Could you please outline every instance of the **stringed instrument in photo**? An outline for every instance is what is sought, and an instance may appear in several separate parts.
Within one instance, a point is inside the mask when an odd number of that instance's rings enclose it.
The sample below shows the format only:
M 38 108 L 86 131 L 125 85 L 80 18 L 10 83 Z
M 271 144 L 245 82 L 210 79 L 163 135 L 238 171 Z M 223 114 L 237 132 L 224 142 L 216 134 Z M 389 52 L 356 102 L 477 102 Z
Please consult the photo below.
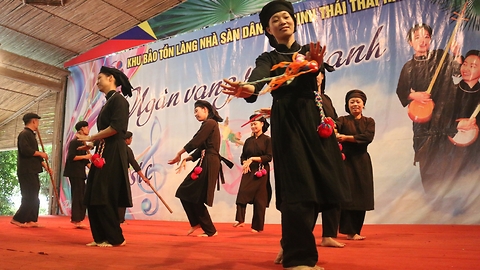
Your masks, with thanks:
M 475 142 L 478 136 L 479 130 L 478 125 L 475 123 L 472 127 L 467 129 L 459 128 L 458 127 L 462 126 L 469 122 L 473 121 L 476 117 L 480 111 L 480 104 L 478 104 L 475 110 L 472 114 L 470 118 L 460 118 L 455 121 L 459 122 L 457 125 L 457 131 L 456 136 L 455 134 L 453 138 L 449 136 L 448 137 L 448 138 L 452 144 L 456 145 L 454 146 L 464 147 L 468 146 Z
M 412 100 L 408 107 L 408 115 L 413 122 L 418 123 L 425 123 L 430 121 L 435 105 L 434 101 L 430 99 L 422 101 Z M 466 20 L 464 16 L 467 5 L 466 2 L 460 14 L 455 12 L 458 16 L 458 18 L 453 18 L 451 19 L 456 20 L 456 24 L 437 67 L 428 87 L 425 93 L 431 94 L 432 89 L 446 59 L 448 52 L 454 41 L 456 33 L 462 21 Z

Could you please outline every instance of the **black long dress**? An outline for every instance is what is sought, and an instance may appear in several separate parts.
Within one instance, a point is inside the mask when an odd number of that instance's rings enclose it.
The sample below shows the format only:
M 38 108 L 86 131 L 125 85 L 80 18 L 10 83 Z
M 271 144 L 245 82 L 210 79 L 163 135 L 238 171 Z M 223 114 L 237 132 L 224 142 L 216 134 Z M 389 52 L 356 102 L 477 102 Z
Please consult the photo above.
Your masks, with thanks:
M 281 211 L 283 260 L 283 268 L 301 265 L 315 265 L 318 260 L 318 254 L 315 238 L 312 232 L 319 212 L 349 200 L 349 194 L 340 151 L 334 134 L 327 138 L 320 138 L 316 130 L 321 121 L 320 112 L 315 102 L 315 93 L 318 89 L 316 78 L 319 72 L 302 74 L 286 84 L 271 92 L 273 99 L 271 110 L 271 132 L 275 179 L 276 208 Z M 274 65 L 284 61 L 291 62 L 295 51 L 305 55 L 310 46 L 301 46 L 295 41 L 290 48 L 283 44 L 277 45 L 274 51 L 262 53 L 256 60 L 256 64 L 248 81 L 254 81 L 268 77 L 282 75 L 285 71 L 285 67 L 270 71 Z M 263 83 L 255 84 L 255 93 L 245 100 L 252 103 L 257 100 L 257 95 L 263 87 Z
M 352 201 L 347 203 L 342 204 L 342 209 L 349 210 L 357 210 L 368 211 L 374 209 L 374 195 L 373 170 L 370 156 L 367 150 L 368 145 L 373 141 L 375 130 L 375 122 L 372 118 L 363 116 L 359 119 L 355 119 L 352 115 L 338 117 L 337 127 L 339 134 L 349 135 L 353 135 L 357 142 L 342 142 L 343 147 L 343 151 L 346 157 L 345 161 L 345 168 L 351 192 Z
M 185 201 L 193 203 L 204 203 L 211 207 L 213 205 L 215 186 L 218 182 L 221 167 L 219 151 L 221 138 L 219 129 L 218 122 L 212 119 L 208 119 L 203 121 L 200 128 L 194 136 L 183 148 L 189 153 L 195 150 L 191 155 L 194 161 L 200 159 L 203 150 L 205 150 L 205 154 L 201 165 L 202 171 L 197 179 L 193 180 L 191 177 L 191 171 L 177 189 L 176 196 L 177 197 Z
M 246 204 L 253 204 L 252 230 L 263 231 L 264 227 L 265 213 L 266 209 L 269 205 L 272 194 L 272 188 L 270 182 L 270 168 L 269 163 L 272 159 L 271 138 L 263 133 L 256 138 L 252 136 L 245 141 L 240 159 L 242 164 L 246 160 L 251 157 L 261 157 L 261 162 L 252 161 L 249 167 L 251 172 L 243 174 L 242 177 L 236 201 L 237 206 L 236 219 L 238 222 L 243 223 L 245 218 Z M 259 177 L 255 175 L 260 169 L 261 164 L 266 171 L 266 175 Z
M 316 130 L 321 121 L 319 110 L 315 103 L 314 91 L 317 91 L 316 73 L 308 73 L 295 78 L 289 85 L 283 85 L 276 90 L 272 91 L 273 102 L 271 112 L 271 129 L 275 179 L 276 205 L 279 210 L 283 200 L 289 203 L 302 202 L 314 202 L 320 209 L 327 205 L 348 201 L 348 193 L 342 188 L 345 177 L 340 150 L 334 134 L 328 138 L 324 139 L 320 138 Z M 301 46 L 295 42 L 290 49 L 281 44 L 276 50 L 261 54 L 256 60 L 256 66 L 248 80 L 253 81 L 268 77 L 278 76 L 285 72 L 284 67 L 270 72 L 272 66 L 283 61 L 291 62 L 293 53 L 298 52 L 305 55 L 308 50 L 309 46 Z M 263 87 L 264 83 L 255 84 L 255 94 L 245 100 L 252 103 L 257 100 L 257 95 Z
M 270 179 L 270 168 L 269 163 L 272 159 L 271 138 L 263 133 L 257 138 L 254 136 L 248 138 L 244 144 L 241 156 L 241 163 L 251 157 L 260 157 L 262 160 L 263 167 L 268 173 L 260 178 L 254 175 L 258 171 L 260 163 L 255 161 L 250 164 L 250 172 L 242 175 L 242 177 L 236 201 L 237 204 L 251 204 L 255 198 L 263 203 L 263 205 L 268 206 L 271 198 L 272 190 L 269 179 Z
M 106 241 L 113 245 L 121 244 L 124 240 L 120 226 L 118 211 L 118 207 L 132 207 L 132 202 L 128 172 L 127 146 L 124 140 L 128 125 L 128 112 L 129 105 L 125 98 L 114 90 L 106 94 L 107 103 L 102 107 L 97 119 L 97 125 L 98 131 L 103 130 L 110 126 L 118 132 L 114 135 L 104 139 L 104 149 L 102 155 L 106 162 L 102 168 L 98 168 L 92 165 L 87 179 L 87 185 L 84 202 L 87 206 L 89 213 L 89 219 L 93 237 L 95 242 L 99 243 Z M 100 151 L 97 146 L 96 152 Z

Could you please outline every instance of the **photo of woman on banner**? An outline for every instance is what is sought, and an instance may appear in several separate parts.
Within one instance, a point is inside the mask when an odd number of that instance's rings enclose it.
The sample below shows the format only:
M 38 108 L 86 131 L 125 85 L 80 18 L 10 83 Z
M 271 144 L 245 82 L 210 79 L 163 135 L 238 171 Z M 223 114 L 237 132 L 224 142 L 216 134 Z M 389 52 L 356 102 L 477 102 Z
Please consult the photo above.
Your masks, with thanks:
M 457 139 L 453 138 L 452 144 L 453 143 L 459 146 L 468 146 L 476 142 L 478 134 L 478 129 L 477 122 L 479 116 L 477 107 L 479 106 L 480 100 L 480 50 L 469 50 L 465 56 L 462 64 L 460 68 L 461 80 L 457 85 L 457 92 L 455 96 L 455 110 L 454 119 L 457 124 L 458 131 L 464 131 L 456 134 Z
M 450 169 L 456 171 L 461 176 L 475 177 L 469 181 L 478 181 L 480 173 L 476 173 L 480 168 L 480 141 L 478 137 L 479 130 L 478 125 L 480 118 L 479 114 L 480 110 L 480 50 L 469 50 L 466 54 L 460 68 L 461 80 L 457 84 L 455 89 L 454 112 L 451 122 L 451 132 L 449 135 L 449 141 L 455 146 L 454 162 L 450 165 Z
M 447 156 L 453 151 L 452 146 L 448 139 L 448 132 L 450 120 L 453 116 L 453 102 L 455 93 L 452 78 L 459 70 L 460 55 L 453 49 L 455 56 L 451 56 L 443 50 L 430 50 L 433 29 L 425 24 L 416 24 L 407 32 L 407 41 L 414 51 L 413 58 L 404 64 L 399 77 L 396 92 L 403 107 L 411 106 L 413 102 L 420 104 L 435 103 L 430 118 L 423 121 L 417 121 L 410 115 L 413 120 L 413 134 L 414 164 L 419 163 L 421 179 L 426 194 L 436 196 L 440 192 L 442 179 L 453 177 L 450 173 Z
M 340 149 L 333 133 L 324 138 L 320 137 L 317 128 L 322 122 L 321 112 L 316 101 L 318 90 L 316 78 L 319 71 L 300 75 L 279 86 L 270 92 L 273 98 L 271 109 L 271 132 L 275 179 L 276 208 L 280 210 L 282 229 L 281 249 L 275 260 L 276 263 L 282 263 L 285 269 L 324 269 L 316 265 L 318 261 L 318 252 L 313 232 L 319 212 L 329 208 L 334 205 L 348 200 L 349 188 L 344 188 L 343 183 L 347 186 Z M 310 61 L 314 60 L 318 63 L 321 72 L 324 72 L 323 60 L 325 48 L 320 46 L 319 42 L 301 46 L 295 41 L 296 21 L 292 4 L 286 1 L 277 0 L 270 2 L 262 8 L 259 18 L 273 51 L 263 53 L 257 57 L 255 66 L 246 84 L 224 78 L 223 93 L 242 98 L 250 103 L 255 102 L 265 83 L 255 81 L 270 77 L 281 76 L 287 71 L 284 67 L 271 71 L 272 67 L 282 62 L 291 62 L 295 53 L 305 55 L 305 60 Z
M 218 113 L 216 109 L 208 102 L 204 100 L 196 100 L 194 107 L 194 114 L 197 120 L 202 123 L 200 128 L 190 141 L 178 152 L 174 158 L 168 161 L 168 164 L 180 163 L 176 173 L 180 173 L 186 166 L 186 161 L 195 161 L 199 160 L 195 168 L 191 171 L 180 185 L 176 192 L 175 196 L 179 198 L 185 211 L 191 227 L 187 234 L 188 235 L 192 234 L 196 229 L 202 228 L 204 232 L 196 236 L 199 237 L 212 237 L 218 234 L 205 204 L 211 207 L 213 206 L 215 187 L 220 185 L 219 176 L 224 184 L 221 161 L 223 161 L 231 168 L 234 164 L 219 155 L 221 136 L 218 122 L 222 122 L 223 118 Z M 182 160 L 181 157 L 184 152 L 194 152 Z

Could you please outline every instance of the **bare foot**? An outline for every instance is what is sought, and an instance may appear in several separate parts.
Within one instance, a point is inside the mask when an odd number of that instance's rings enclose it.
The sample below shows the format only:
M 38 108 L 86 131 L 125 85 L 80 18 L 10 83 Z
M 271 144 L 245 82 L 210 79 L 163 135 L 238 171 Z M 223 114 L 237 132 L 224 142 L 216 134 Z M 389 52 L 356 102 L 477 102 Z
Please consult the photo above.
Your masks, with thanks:
M 191 227 L 191 229 L 187 232 L 187 236 L 191 234 L 196 230 L 202 227 L 199 225 L 195 225 L 197 226 Z
M 22 223 L 13 219 L 9 222 L 12 224 L 20 227 L 26 227 L 26 223 Z
M 259 231 L 254 229 L 252 229 L 251 232 L 254 233 L 259 233 Z
M 103 242 L 101 243 L 97 243 L 97 246 L 100 247 L 113 247 L 113 245 L 107 242 Z
M 299 265 L 301 266 L 297 266 L 285 268 L 283 269 L 290 270 L 324 270 L 324 268 L 317 265 L 313 266 Z
M 126 240 L 124 240 L 121 244 L 117 245 L 112 245 L 115 247 L 119 247 L 127 245 L 126 244 Z
M 236 222 L 237 223 L 233 224 L 233 227 L 243 227 L 244 225 L 244 223 Z
M 274 261 L 275 264 L 282 264 L 283 260 L 283 250 L 281 247 L 280 250 L 277 255 Z
M 24 224 L 26 225 L 23 226 L 30 228 L 43 228 L 44 226 L 39 224 L 38 222 L 31 221 Z
M 364 240 L 366 237 L 356 234 L 353 235 L 349 234 L 351 235 L 347 235 L 347 240 Z
M 341 243 L 337 241 L 331 237 L 322 237 L 322 241 L 320 245 L 320 246 L 327 247 L 333 247 L 342 248 L 346 245 L 343 243 Z
M 72 222 L 72 223 L 75 227 L 79 229 L 84 229 L 89 227 L 81 222 Z
M 212 235 L 207 235 L 209 234 L 203 233 L 196 236 L 198 237 L 213 237 L 218 235 L 218 232 L 216 232 Z

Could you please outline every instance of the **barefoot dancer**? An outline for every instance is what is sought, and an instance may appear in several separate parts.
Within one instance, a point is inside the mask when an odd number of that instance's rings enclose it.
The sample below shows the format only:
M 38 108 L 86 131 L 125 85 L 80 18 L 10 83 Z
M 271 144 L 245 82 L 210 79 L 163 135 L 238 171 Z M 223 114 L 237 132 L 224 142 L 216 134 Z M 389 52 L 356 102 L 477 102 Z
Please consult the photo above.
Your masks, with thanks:
M 279 253 L 284 269 L 322 269 L 317 266 L 318 254 L 313 231 L 319 212 L 332 205 L 345 201 L 347 196 L 341 184 L 345 179 L 341 155 L 334 135 L 322 139 L 316 131 L 322 120 L 315 94 L 317 92 L 316 77 L 318 73 L 306 73 L 295 78 L 288 84 L 283 84 L 271 92 L 273 103 L 271 111 L 271 128 L 277 207 L 281 212 L 282 234 L 281 245 L 284 251 Z M 261 9 L 260 20 L 271 45 L 276 50 L 264 53 L 257 58 L 256 65 L 249 78 L 250 82 L 269 77 L 279 76 L 285 73 L 285 69 L 281 68 L 271 71 L 273 66 L 285 61 L 290 62 L 295 52 L 306 56 L 307 61 L 315 60 L 322 70 L 324 50 L 318 43 L 302 46 L 295 41 L 294 35 L 296 24 L 293 7 L 289 1 L 271 1 Z M 265 83 L 252 84 L 235 82 L 225 79 L 224 93 L 243 98 L 248 102 L 254 102 Z
M 339 117 L 337 123 L 338 130 L 337 139 L 343 146 L 343 152 L 346 157 L 344 162 L 350 186 L 352 201 L 342 205 L 340 220 L 340 233 L 347 235 L 347 239 L 352 240 L 362 240 L 366 238 L 360 235 L 363 225 L 366 212 L 374 209 L 374 198 L 373 171 L 370 157 L 366 147 L 373 141 L 375 130 L 375 122 L 372 118 L 363 116 L 363 111 L 367 98 L 364 92 L 357 90 L 351 90 L 346 94 L 345 101 L 345 109 L 350 115 Z
M 263 133 L 267 131 L 269 125 L 264 117 L 254 118 L 258 116 L 253 114 L 250 118 L 250 123 L 252 134 L 245 142 L 243 148 L 241 156 L 241 161 L 243 165 L 243 173 L 236 201 L 236 223 L 232 226 L 237 227 L 243 227 L 245 219 L 246 209 L 247 204 L 253 204 L 253 214 L 251 228 L 253 233 L 263 231 L 264 227 L 265 212 L 271 198 L 272 190 L 270 183 L 270 168 L 269 163 L 272 159 L 271 138 Z
M 219 155 L 220 143 L 221 139 L 218 122 L 222 122 L 223 120 L 215 109 L 209 102 L 202 100 L 195 101 L 195 116 L 198 121 L 202 123 L 200 128 L 194 136 L 176 155 L 173 159 L 168 161 L 169 164 L 181 163 L 177 170 L 178 174 L 186 165 L 186 161 L 193 161 L 200 160 L 192 172 L 188 174 L 177 190 L 176 195 L 180 200 L 190 222 L 191 228 L 186 234 L 189 235 L 199 228 L 203 228 L 204 233 L 196 235 L 200 237 L 211 237 L 217 235 L 217 231 L 212 221 L 205 204 L 211 207 L 213 203 L 215 187 L 218 184 L 219 176 L 224 176 L 221 172 L 221 160 L 226 161 Z M 181 157 L 183 153 L 195 151 L 182 160 Z
M 106 102 L 98 115 L 97 122 L 98 133 L 90 136 L 77 134 L 78 140 L 91 141 L 96 141 L 97 145 L 95 155 L 101 155 L 97 160 L 93 160 L 87 180 L 87 186 L 84 201 L 87 207 L 91 230 L 94 241 L 86 246 L 98 246 L 102 247 L 121 246 L 126 244 L 119 221 L 118 207 L 132 207 L 132 202 L 128 172 L 127 146 L 124 140 L 128 125 L 129 104 L 123 95 L 132 96 L 132 87 L 126 75 L 120 70 L 103 66 L 98 74 L 97 85 L 99 91 L 105 94 Z M 122 95 L 115 90 L 121 85 Z M 96 163 L 103 158 L 105 164 Z

